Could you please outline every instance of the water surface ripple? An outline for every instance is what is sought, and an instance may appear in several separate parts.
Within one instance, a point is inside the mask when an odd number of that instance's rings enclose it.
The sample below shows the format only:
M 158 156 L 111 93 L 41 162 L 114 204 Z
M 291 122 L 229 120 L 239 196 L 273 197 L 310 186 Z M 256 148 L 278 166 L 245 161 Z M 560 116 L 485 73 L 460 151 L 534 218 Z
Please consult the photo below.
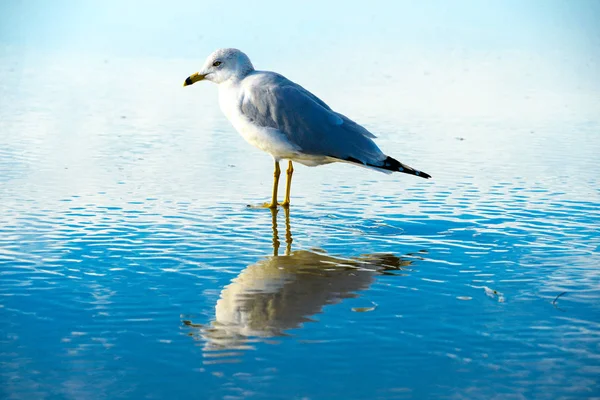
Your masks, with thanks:
M 260 152 L 251 150 L 216 112 L 214 103 L 200 120 L 192 120 L 183 104 L 192 101 L 166 89 L 147 115 L 126 105 L 148 97 L 143 85 L 118 101 L 102 89 L 93 105 L 79 104 L 81 88 L 57 71 L 57 79 L 35 92 L 36 80 L 24 84 L 2 111 L 0 161 L 0 393 L 2 398 L 179 398 L 193 394 L 203 398 L 555 398 L 598 397 L 600 369 L 600 204 L 597 121 L 529 122 L 397 119 L 404 133 L 382 135 L 380 143 L 388 152 L 434 175 L 431 181 L 384 175 L 344 165 L 296 169 L 291 212 L 249 209 L 246 205 L 264 201 L 270 192 L 271 160 Z M 72 97 L 54 97 L 59 83 L 69 86 Z M 574 145 L 570 135 L 589 139 L 586 146 Z M 103 81 L 110 73 L 98 75 L 103 84 L 121 87 L 122 82 Z M 405 132 L 411 132 L 412 146 L 404 146 Z

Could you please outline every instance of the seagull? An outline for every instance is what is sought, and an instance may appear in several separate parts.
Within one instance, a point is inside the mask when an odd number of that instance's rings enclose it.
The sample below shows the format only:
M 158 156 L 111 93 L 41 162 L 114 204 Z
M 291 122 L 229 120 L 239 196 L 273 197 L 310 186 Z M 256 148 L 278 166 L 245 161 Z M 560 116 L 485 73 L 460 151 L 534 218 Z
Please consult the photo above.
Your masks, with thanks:
M 315 166 L 337 162 L 344 162 L 386 173 L 400 172 L 428 179 L 430 175 L 404 164 L 382 152 L 372 139 L 376 137 L 365 128 L 347 117 L 334 111 L 323 101 L 301 86 L 275 72 L 255 70 L 248 56 L 238 49 L 224 48 L 215 51 L 209 55 L 200 71 L 185 78 L 184 87 L 206 79 L 218 84 L 219 104 L 223 113 L 243 138 L 252 145 L 272 155 L 275 164 L 272 197 L 271 202 L 263 205 L 274 210 L 278 207 L 277 197 L 281 160 L 288 160 L 288 164 L 285 197 L 282 206 L 289 207 L 292 176 L 294 170 L 292 161 L 308 166 Z

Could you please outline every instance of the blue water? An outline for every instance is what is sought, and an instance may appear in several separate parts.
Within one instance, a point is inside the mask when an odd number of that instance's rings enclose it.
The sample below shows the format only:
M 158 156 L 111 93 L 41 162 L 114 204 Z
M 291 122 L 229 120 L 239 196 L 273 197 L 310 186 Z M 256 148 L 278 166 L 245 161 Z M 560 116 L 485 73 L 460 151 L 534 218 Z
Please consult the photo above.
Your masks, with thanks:
M 208 17 L 199 6 L 125 10 L 70 8 L 58 1 L 51 25 L 40 9 L 14 6 L 2 15 L 16 15 L 0 34 L 0 367 L 0 399 L 229 398 L 359 399 L 366 398 L 591 398 L 600 396 L 600 118 L 598 37 L 588 13 L 554 1 L 541 15 L 533 2 L 521 9 L 510 1 L 472 26 L 467 24 L 477 7 L 445 19 L 431 7 L 417 12 L 407 2 L 393 10 L 409 25 L 392 24 L 390 10 L 364 16 L 356 4 L 347 6 L 347 19 L 337 21 L 336 7 L 324 8 L 315 21 L 309 11 L 292 12 L 285 31 L 268 43 L 255 40 L 278 26 L 256 23 L 257 10 L 233 17 L 258 36 L 244 35 L 230 26 L 224 35 L 248 53 L 258 68 L 277 69 L 378 134 L 377 142 L 385 152 L 434 176 L 432 180 L 382 174 L 346 165 L 295 168 L 291 211 L 248 208 L 269 199 L 272 175 L 271 157 L 247 145 L 219 112 L 214 85 L 180 86 L 219 43 L 219 6 Z M 201 38 L 189 36 L 193 14 L 209 25 Z M 505 16 L 520 15 L 507 30 Z

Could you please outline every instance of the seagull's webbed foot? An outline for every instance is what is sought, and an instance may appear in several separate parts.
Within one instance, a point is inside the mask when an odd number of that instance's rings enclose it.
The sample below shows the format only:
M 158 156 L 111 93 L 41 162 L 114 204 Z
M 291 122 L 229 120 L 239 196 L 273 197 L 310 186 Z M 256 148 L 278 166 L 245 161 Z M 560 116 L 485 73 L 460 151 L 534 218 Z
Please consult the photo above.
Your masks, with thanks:
M 263 209 L 267 208 L 272 209 L 277 209 L 278 207 L 278 203 L 273 204 L 272 202 L 264 202 L 264 203 L 253 205 L 247 205 L 248 208 L 257 209 Z

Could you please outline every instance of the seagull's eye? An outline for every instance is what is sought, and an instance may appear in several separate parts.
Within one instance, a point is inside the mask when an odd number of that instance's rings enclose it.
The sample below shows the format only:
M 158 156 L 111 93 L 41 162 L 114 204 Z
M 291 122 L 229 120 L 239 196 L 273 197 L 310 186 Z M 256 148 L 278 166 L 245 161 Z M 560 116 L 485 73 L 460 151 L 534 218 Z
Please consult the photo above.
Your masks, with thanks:
M 217 67 L 221 65 L 223 63 L 220 61 L 215 61 L 212 65 L 215 67 Z

